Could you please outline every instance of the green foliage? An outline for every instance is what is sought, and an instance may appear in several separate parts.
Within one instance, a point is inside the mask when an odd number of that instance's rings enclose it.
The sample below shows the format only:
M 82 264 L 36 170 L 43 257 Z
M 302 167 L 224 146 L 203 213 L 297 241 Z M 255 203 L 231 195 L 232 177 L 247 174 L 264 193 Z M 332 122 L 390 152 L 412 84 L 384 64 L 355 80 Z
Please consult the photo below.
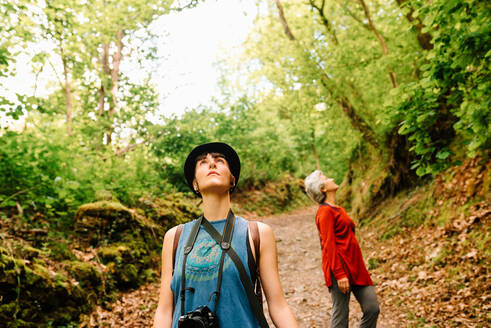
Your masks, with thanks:
M 170 188 L 167 182 L 161 178 L 156 170 L 156 160 L 152 158 L 143 146 L 124 157 L 119 157 L 109 153 L 92 151 L 76 143 L 62 131 L 55 129 L 47 129 L 46 134 L 31 132 L 8 132 L 0 137 L 0 208 L 15 208 L 17 202 L 29 213 L 40 212 L 49 217 L 59 217 L 62 222 L 71 226 L 73 214 L 79 205 L 94 201 L 98 190 L 107 190 L 117 199 L 128 205 L 135 204 L 142 195 L 160 195 Z
M 316 168 L 314 149 L 318 156 L 321 169 L 340 183 L 348 170 L 350 157 L 357 144 L 367 138 L 367 131 L 372 133 L 374 141 L 379 144 L 373 150 L 377 155 L 373 162 L 385 166 L 389 157 L 385 155 L 396 150 L 387 146 L 385 141 L 397 123 L 393 121 L 394 112 L 386 106 L 387 101 L 396 97 L 390 92 L 394 88 L 388 73 L 393 71 L 400 84 L 414 81 L 424 53 L 417 43 L 412 26 L 401 13 L 401 9 L 393 2 L 369 2 L 372 19 L 385 40 L 388 50 L 385 54 L 378 37 L 363 21 L 364 10 L 355 2 L 324 2 L 323 18 L 312 6 L 312 2 L 320 7 L 320 1 L 282 1 L 287 22 L 294 36 L 294 40 L 286 36 L 275 6 L 272 2 L 265 2 L 266 10 L 260 12 L 241 57 L 230 59 L 231 67 L 242 67 L 238 74 L 228 74 L 229 85 L 238 85 L 239 91 L 255 96 L 250 98 L 262 109 L 274 112 L 282 121 L 288 132 L 297 152 L 303 160 L 298 163 L 297 172 L 304 176 Z
M 489 150 L 491 143 L 491 77 L 489 64 L 491 37 L 491 7 L 489 3 L 481 1 L 442 1 L 433 2 L 421 8 L 417 13 L 425 18 L 426 29 L 432 33 L 434 48 L 426 54 L 427 63 L 420 67 L 422 77 L 419 81 L 403 86 L 399 92 L 402 101 L 394 108 L 402 122 L 398 133 L 410 135 L 411 149 L 418 157 L 412 164 L 418 175 L 433 174 L 440 172 L 453 162 L 453 154 L 463 147 L 468 156 L 473 156 L 476 152 Z
M 175 186 L 184 191 L 188 191 L 182 173 L 183 164 L 189 151 L 197 145 L 205 142 L 220 141 L 231 144 L 238 153 L 243 163 L 239 185 L 252 185 L 275 179 L 285 173 L 296 173 L 299 162 L 294 160 L 298 155 L 295 148 L 295 144 L 288 135 L 282 121 L 267 113 L 259 110 L 254 104 L 243 99 L 236 104 L 219 112 L 211 109 L 205 109 L 189 111 L 179 118 L 175 117 L 166 120 L 165 125 L 151 127 L 155 136 L 152 148 L 156 156 L 160 158 L 163 168 L 162 174 Z
M 249 185 L 247 189 L 233 193 L 232 198 L 233 208 L 237 209 L 238 216 L 243 210 L 249 213 L 255 213 L 258 215 L 268 215 L 286 212 L 290 210 L 308 205 L 311 205 L 311 201 L 304 192 L 304 187 L 303 180 L 289 175 L 285 175 L 274 181 L 270 181 L 258 186 L 253 186 Z

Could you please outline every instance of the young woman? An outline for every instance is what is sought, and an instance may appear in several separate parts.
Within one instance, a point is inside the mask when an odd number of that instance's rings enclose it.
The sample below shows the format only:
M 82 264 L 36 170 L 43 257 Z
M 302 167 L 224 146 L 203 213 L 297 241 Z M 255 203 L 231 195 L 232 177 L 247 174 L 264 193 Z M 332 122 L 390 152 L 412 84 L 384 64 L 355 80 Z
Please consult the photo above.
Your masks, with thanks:
M 333 179 L 326 177 L 320 170 L 316 170 L 305 179 L 306 194 L 320 205 L 316 215 L 316 224 L 319 231 L 322 253 L 322 267 L 326 284 L 329 288 L 333 304 L 330 328 L 348 327 L 350 292 L 354 294 L 361 307 L 363 314 L 360 324 L 360 328 L 375 328 L 380 310 L 372 281 L 363 261 L 360 247 L 355 237 L 355 226 L 353 221 L 342 207 L 337 205 L 335 197 L 338 186 Z
M 162 252 L 162 271 L 159 301 L 154 320 L 154 328 L 178 328 L 179 317 L 201 306 L 207 306 L 213 312 L 216 302 L 216 313 L 220 328 L 232 327 L 236 328 L 261 327 L 249 300 L 237 267 L 228 255 L 224 255 L 222 260 L 222 249 L 202 223 L 191 250 L 186 256 L 184 251 L 197 219 L 183 226 L 176 252 L 174 267 L 173 260 L 174 238 L 178 227 L 171 228 L 165 235 Z M 240 171 L 240 160 L 233 148 L 223 143 L 209 143 L 198 146 L 189 154 L 185 163 L 184 172 L 188 185 L 203 201 L 203 221 L 207 221 L 221 234 L 225 235 L 227 222 L 233 222 L 231 245 L 245 267 L 249 280 L 253 274 L 248 265 L 257 258 L 248 224 L 245 219 L 233 216 L 230 207 L 230 194 L 234 189 L 239 179 Z M 258 222 L 258 229 L 260 240 L 259 257 L 259 274 L 268 306 L 271 319 L 276 327 L 292 328 L 299 327 L 285 299 L 280 283 L 278 272 L 276 244 L 272 230 L 268 225 Z M 218 280 L 222 280 L 220 290 L 216 293 Z M 222 267 L 221 279 L 218 279 L 220 268 Z M 183 290 L 183 270 L 185 286 Z

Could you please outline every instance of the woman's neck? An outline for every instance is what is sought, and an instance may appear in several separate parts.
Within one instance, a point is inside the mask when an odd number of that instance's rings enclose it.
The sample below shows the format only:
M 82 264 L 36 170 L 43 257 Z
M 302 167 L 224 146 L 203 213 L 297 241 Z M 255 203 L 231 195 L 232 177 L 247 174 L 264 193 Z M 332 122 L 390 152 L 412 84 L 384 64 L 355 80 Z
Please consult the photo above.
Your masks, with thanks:
M 323 202 L 333 206 L 337 206 L 336 201 L 336 192 L 334 191 L 330 192 L 326 192 L 325 194 L 326 196 Z
M 227 216 L 231 206 L 229 193 L 228 192 L 225 194 L 214 194 L 216 193 L 202 195 L 203 201 L 203 205 L 204 217 L 209 221 L 215 221 L 227 218 Z

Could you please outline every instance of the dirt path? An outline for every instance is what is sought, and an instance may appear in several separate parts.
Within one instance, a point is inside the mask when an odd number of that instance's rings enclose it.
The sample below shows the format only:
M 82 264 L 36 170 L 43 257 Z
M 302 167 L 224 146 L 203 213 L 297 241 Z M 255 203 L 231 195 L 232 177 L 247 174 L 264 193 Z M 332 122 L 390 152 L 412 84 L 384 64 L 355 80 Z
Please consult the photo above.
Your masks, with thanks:
M 291 213 L 260 220 L 272 226 L 277 241 L 279 264 L 279 269 L 282 286 L 290 306 L 294 312 L 300 326 L 306 328 L 328 328 L 331 309 L 331 298 L 324 281 L 321 265 L 321 254 L 318 233 L 314 221 L 316 208 L 310 208 Z M 379 294 L 381 312 L 377 327 L 381 328 L 396 327 L 401 327 L 401 324 L 389 319 L 390 315 Z M 361 317 L 361 309 L 353 296 L 350 303 L 350 327 L 357 327 Z M 371 251 L 371 245 L 361 242 L 364 255 Z M 377 282 L 377 277 L 372 274 L 373 281 Z
M 321 268 L 321 254 L 318 235 L 314 221 L 315 208 L 309 208 L 286 214 L 263 218 L 259 221 L 267 223 L 272 227 L 277 241 L 280 278 L 288 302 L 302 328 L 320 328 L 329 327 L 331 304 L 330 293 L 325 285 Z M 123 295 L 122 299 L 114 304 L 110 311 L 99 308 L 94 312 L 90 318 L 86 318 L 86 326 L 95 327 L 150 327 L 157 302 L 158 283 L 142 286 L 139 290 Z M 381 310 L 378 328 L 405 327 L 402 321 L 405 316 L 400 309 L 391 308 L 390 301 L 378 294 Z M 360 308 L 353 296 L 350 305 L 350 327 L 357 327 L 361 316 Z M 363 231 L 359 231 L 358 236 L 364 255 L 376 252 L 374 248 L 378 246 L 371 244 L 372 238 L 363 238 Z M 372 273 L 372 278 L 377 285 L 377 276 Z

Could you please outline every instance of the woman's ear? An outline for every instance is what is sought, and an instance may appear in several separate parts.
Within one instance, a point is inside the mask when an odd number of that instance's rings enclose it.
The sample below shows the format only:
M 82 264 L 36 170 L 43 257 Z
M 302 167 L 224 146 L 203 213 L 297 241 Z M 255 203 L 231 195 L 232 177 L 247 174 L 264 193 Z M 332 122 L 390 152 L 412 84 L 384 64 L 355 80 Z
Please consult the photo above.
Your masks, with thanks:
M 193 187 L 196 192 L 199 192 L 199 186 L 196 179 L 194 179 L 193 182 Z
M 235 186 L 235 178 L 232 174 L 231 177 L 231 178 L 230 182 L 231 186 Z

